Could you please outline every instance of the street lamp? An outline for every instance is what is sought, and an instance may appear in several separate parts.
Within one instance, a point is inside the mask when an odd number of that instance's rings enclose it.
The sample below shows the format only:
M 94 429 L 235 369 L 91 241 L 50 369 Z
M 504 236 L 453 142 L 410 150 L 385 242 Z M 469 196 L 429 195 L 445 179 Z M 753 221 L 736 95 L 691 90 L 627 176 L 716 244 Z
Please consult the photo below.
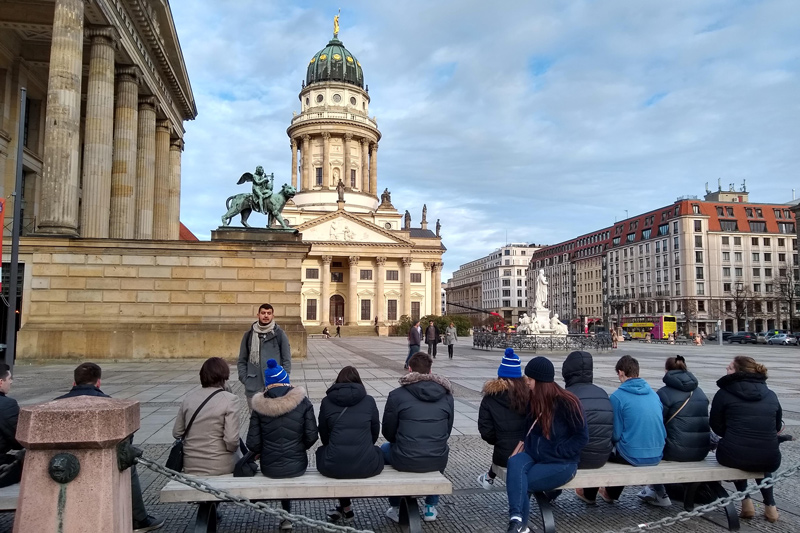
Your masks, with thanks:
M 746 295 L 743 297 L 745 314 L 745 326 L 744 331 L 747 332 L 748 330 L 748 319 L 749 321 L 748 312 L 748 304 L 747 300 Z M 738 295 L 743 294 L 744 286 L 742 282 L 737 282 L 736 285 Z

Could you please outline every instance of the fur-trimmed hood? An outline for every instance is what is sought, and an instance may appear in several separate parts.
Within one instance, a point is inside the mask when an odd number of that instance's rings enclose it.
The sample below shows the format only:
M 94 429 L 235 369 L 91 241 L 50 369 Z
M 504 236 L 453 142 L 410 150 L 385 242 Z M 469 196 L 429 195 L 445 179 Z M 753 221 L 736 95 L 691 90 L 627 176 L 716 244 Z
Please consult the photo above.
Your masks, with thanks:
M 252 401 L 253 410 L 264 416 L 275 417 L 281 416 L 295 409 L 307 397 L 305 389 L 301 387 L 286 386 L 288 387 L 276 387 L 269 389 L 263 393 L 253 396 Z
M 503 378 L 497 378 L 486 381 L 482 389 L 482 395 L 498 395 L 509 390 L 509 385 L 507 380 Z
M 448 394 L 452 394 L 452 387 L 448 379 L 435 374 L 421 374 L 414 371 L 399 378 L 400 385 L 407 389 L 410 393 L 420 400 L 428 402 L 436 402 L 444 396 Z

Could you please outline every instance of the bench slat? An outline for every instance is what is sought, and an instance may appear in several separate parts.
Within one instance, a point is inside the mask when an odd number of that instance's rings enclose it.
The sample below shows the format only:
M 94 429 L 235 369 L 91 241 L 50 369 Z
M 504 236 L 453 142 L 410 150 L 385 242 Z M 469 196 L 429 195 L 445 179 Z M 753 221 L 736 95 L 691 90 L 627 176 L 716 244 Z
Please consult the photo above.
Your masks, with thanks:
M 0 511 L 16 510 L 19 496 L 20 484 L 15 484 L 6 487 L 0 488 Z
M 636 467 L 609 462 L 600 469 L 590 470 L 578 470 L 574 479 L 559 488 L 574 488 L 677 483 L 733 480 L 742 479 L 753 479 L 765 477 L 763 473 L 748 472 L 719 465 L 713 454 L 706 457 L 705 461 L 693 462 L 680 462 L 662 461 L 658 466 Z
M 249 499 L 322 499 L 320 498 L 398 496 L 440 494 L 452 494 L 452 483 L 439 472 L 427 473 L 399 472 L 387 466 L 380 475 L 372 478 L 342 480 L 325 477 L 310 467 L 305 474 L 296 478 L 280 479 L 267 478 L 259 473 L 250 478 L 235 478 L 231 475 L 194 478 L 206 482 L 215 487 Z M 214 496 L 196 490 L 176 481 L 171 481 L 160 491 L 160 501 L 166 503 L 207 501 L 218 500 Z

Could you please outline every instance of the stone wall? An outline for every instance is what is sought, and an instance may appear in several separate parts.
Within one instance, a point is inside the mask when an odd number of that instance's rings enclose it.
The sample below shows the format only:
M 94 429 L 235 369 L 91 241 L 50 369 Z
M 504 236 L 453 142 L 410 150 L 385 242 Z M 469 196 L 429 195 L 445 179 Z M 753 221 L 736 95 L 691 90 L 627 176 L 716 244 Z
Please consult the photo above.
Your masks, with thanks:
M 62 358 L 101 359 L 178 358 L 219 356 L 229 359 L 237 357 L 242 334 L 255 319 L 259 305 L 268 302 L 274 306 L 277 323 L 288 333 L 294 358 L 306 357 L 306 336 L 301 320 L 301 264 L 311 248 L 295 236 L 279 243 L 100 240 L 32 237 L 21 239 L 20 260 L 25 266 L 21 328 L 18 335 L 17 355 L 20 360 Z

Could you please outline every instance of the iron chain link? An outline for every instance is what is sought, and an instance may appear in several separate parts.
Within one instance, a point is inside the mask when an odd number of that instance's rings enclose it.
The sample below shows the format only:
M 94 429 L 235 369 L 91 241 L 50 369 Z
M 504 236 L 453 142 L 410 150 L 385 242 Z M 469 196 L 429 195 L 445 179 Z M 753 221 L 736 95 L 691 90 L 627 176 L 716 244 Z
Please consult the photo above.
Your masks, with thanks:
M 179 482 L 199 491 L 213 495 L 221 500 L 229 502 L 243 508 L 252 510 L 256 512 L 273 516 L 288 520 L 294 523 L 301 524 L 331 533 L 375 533 L 370 530 L 361 530 L 346 526 L 341 526 L 322 521 L 316 520 L 300 515 L 292 514 L 284 510 L 270 507 L 264 502 L 253 503 L 248 499 L 214 487 L 207 483 L 167 468 L 157 463 L 143 457 L 138 457 L 137 462 L 155 472 L 175 481 Z
M 777 481 L 788 477 L 800 471 L 800 463 L 771 477 L 765 478 L 757 485 L 749 486 L 746 490 L 739 492 L 735 492 L 724 498 L 720 498 L 708 504 L 696 507 L 693 511 L 684 511 L 674 516 L 668 517 L 652 522 L 638 525 L 617 530 L 608 530 L 604 533 L 636 533 L 642 531 L 657 529 L 668 526 L 694 518 L 724 507 L 733 502 L 738 502 L 744 500 L 746 496 L 754 493 L 760 491 L 760 489 L 774 486 Z

